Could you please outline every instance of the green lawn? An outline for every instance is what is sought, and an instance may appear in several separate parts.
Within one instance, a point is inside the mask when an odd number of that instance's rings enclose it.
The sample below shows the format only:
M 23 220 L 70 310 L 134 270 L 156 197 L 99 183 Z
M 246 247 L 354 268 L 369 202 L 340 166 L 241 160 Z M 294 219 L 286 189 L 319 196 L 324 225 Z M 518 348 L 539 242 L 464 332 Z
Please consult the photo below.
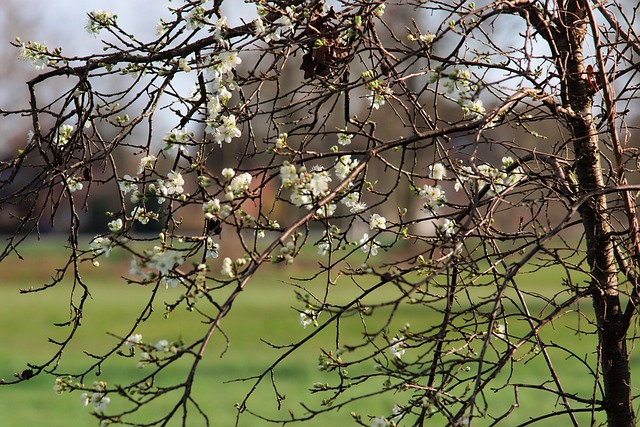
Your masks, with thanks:
M 253 383 L 232 381 L 258 374 L 283 352 L 267 346 L 260 338 L 275 344 L 286 345 L 304 337 L 312 328 L 305 330 L 298 324 L 298 313 L 291 307 L 302 308 L 290 285 L 281 281 L 281 266 L 264 272 L 254 280 L 236 302 L 230 315 L 225 319 L 224 328 L 232 343 L 223 356 L 224 342 L 219 335 L 213 341 L 200 368 L 195 394 L 214 426 L 229 426 L 236 422 L 234 404 L 242 400 Z M 56 248 L 44 245 L 31 249 L 29 255 L 36 255 L 41 262 L 17 261 L 5 270 L 5 282 L 0 288 L 0 338 L 3 345 L 0 354 L 0 378 L 11 379 L 14 373 L 25 369 L 27 363 L 41 363 L 49 357 L 54 347 L 46 338 L 61 339 L 63 332 L 50 325 L 68 319 L 68 285 L 43 293 L 19 295 L 18 289 L 41 283 L 49 272 Z M 124 336 L 149 294 L 149 288 L 126 286 L 109 265 L 124 268 L 125 261 L 116 256 L 85 277 L 94 297 L 87 302 L 87 311 L 77 341 L 64 355 L 60 368 L 77 371 L 92 361 L 82 351 L 105 352 L 117 341 L 107 333 Z M 79 392 L 58 396 L 53 393 L 54 378 L 42 375 L 15 386 L 0 387 L 0 411 L 3 426 L 25 426 L 73 427 L 98 424 L 89 416 L 90 410 L 81 404 Z M 320 348 L 334 351 L 335 333 L 328 329 L 306 345 L 274 372 L 279 393 L 286 396 L 282 409 L 277 411 L 274 391 L 267 380 L 249 403 L 249 408 L 267 416 L 287 419 L 289 409 L 300 415 L 304 413 L 300 401 L 318 403 L 318 398 L 307 393 L 315 382 L 331 382 L 335 378 L 316 369 Z M 153 343 L 161 339 L 190 341 L 201 336 L 206 325 L 194 322 L 193 314 L 179 309 L 166 319 L 162 315 L 162 307 L 156 307 L 154 314 L 139 330 L 146 342 Z M 396 402 L 401 403 L 406 394 L 390 392 L 380 397 L 322 417 L 307 424 L 313 426 L 350 425 L 352 409 L 363 416 L 387 414 Z M 557 321 L 544 335 L 548 342 L 576 342 L 572 347 L 577 355 L 593 357 L 595 342 L 591 339 L 577 339 L 573 329 L 580 315 L 572 313 Z M 574 391 L 588 395 L 593 385 L 580 366 L 563 354 L 556 354 L 556 367 L 564 383 Z M 510 424 L 558 404 L 553 395 L 520 389 L 518 397 L 520 406 Z M 111 363 L 106 364 L 99 378 L 111 384 L 123 383 L 146 372 L 136 368 L 137 358 L 116 357 Z M 523 362 L 511 381 L 541 383 L 550 376 L 541 358 L 530 360 L 523 353 Z M 434 312 L 426 312 L 419 306 L 403 306 L 394 322 L 395 331 L 405 323 L 411 323 L 413 327 L 437 322 Z M 506 388 L 485 396 L 491 406 L 507 409 L 513 401 L 514 389 Z M 188 368 L 183 365 L 169 371 L 165 380 L 173 383 L 185 377 Z M 357 340 L 360 336 L 359 327 L 350 328 L 348 319 L 341 330 L 342 338 Z M 240 419 L 239 426 L 262 426 L 268 423 L 245 413 Z M 159 300 L 172 301 L 178 296 L 178 289 L 162 289 Z M 537 283 L 549 283 L 556 279 L 553 272 L 529 277 Z M 522 324 L 514 317 L 509 329 L 516 335 Z M 336 298 L 346 298 L 352 292 L 336 287 Z M 560 420 L 554 419 L 539 425 L 554 426 Z M 91 384 L 97 377 L 90 375 L 84 381 Z M 581 307 L 587 317 L 591 307 Z M 164 410 L 169 403 L 165 401 L 159 404 Z M 120 404 L 114 398 L 112 409 Z M 501 373 L 505 380 L 510 372 Z M 634 366 L 640 367 L 634 358 Z M 193 421 L 189 425 L 201 425 Z

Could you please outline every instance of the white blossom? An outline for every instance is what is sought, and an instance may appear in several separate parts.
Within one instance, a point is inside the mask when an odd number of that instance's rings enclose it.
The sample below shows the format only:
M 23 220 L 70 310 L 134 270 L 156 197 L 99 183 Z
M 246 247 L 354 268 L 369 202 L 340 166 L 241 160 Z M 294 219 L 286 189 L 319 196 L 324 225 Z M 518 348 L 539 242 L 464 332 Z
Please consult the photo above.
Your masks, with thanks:
M 230 180 L 231 179 L 235 176 L 235 172 L 234 169 L 230 168 L 223 168 L 221 173 L 226 180 Z
M 436 186 L 424 185 L 419 193 L 421 197 L 425 199 L 425 201 L 423 204 L 423 212 L 432 215 L 436 213 L 447 201 L 445 194 L 440 185 Z
M 110 398 L 105 396 L 104 393 L 98 392 L 94 392 L 89 397 L 88 393 L 82 393 L 80 396 L 84 406 L 88 406 L 90 402 L 93 406 L 95 412 L 104 412 L 108 403 L 110 402 Z
M 473 171 L 470 167 L 466 166 L 462 166 L 459 172 L 455 183 L 454 186 L 455 191 L 458 192 L 468 180 L 469 180 L 473 173 Z
M 202 209 L 205 214 L 206 219 L 211 219 L 213 218 L 220 212 L 221 208 L 220 200 L 216 198 L 213 199 L 208 201 L 202 204 Z
M 184 192 L 183 186 L 185 182 L 181 174 L 171 170 L 167 176 L 167 180 L 163 181 L 167 189 L 168 194 L 176 195 L 181 194 Z
M 149 155 L 144 157 L 140 159 L 138 167 L 137 172 L 138 175 L 142 173 L 146 170 L 153 170 L 154 166 L 154 164 L 157 158 L 153 155 Z
M 350 192 L 340 200 L 344 205 L 350 208 L 351 213 L 357 213 L 362 211 L 366 209 L 366 204 L 360 201 L 360 192 Z
M 122 179 L 121 181 L 120 179 L 119 186 L 121 192 L 125 195 L 132 191 L 138 190 L 137 179 L 137 178 L 125 174 Z
M 405 337 L 401 336 L 399 337 L 395 337 L 391 339 L 389 343 L 390 345 L 389 350 L 391 354 L 395 357 L 399 359 L 403 356 L 405 352 L 405 347 L 404 338 Z
M 346 179 L 346 178 L 357 165 L 359 160 L 355 159 L 352 159 L 350 155 L 344 155 L 339 158 L 334 167 L 334 172 L 337 177 L 342 180 Z
M 69 191 L 73 193 L 73 192 L 78 191 L 83 189 L 83 185 L 80 181 L 75 178 L 71 177 L 65 179 L 65 184 L 69 190 Z
M 299 321 L 301 325 L 305 330 L 307 326 L 312 324 L 317 327 L 318 323 L 318 316 L 320 313 L 308 307 L 304 312 L 299 313 Z
M 163 351 L 168 352 L 170 351 L 170 347 L 169 342 L 167 339 L 162 339 L 160 340 L 154 344 L 154 347 L 156 351 Z
M 434 164 L 429 166 L 429 178 L 436 180 L 441 180 L 445 178 L 446 178 L 447 174 L 446 167 L 441 163 L 436 163 Z
M 243 173 L 238 175 L 237 175 L 232 179 L 227 188 L 231 192 L 235 195 L 239 195 L 249 190 L 252 181 L 252 177 L 250 173 Z
M 64 146 L 70 141 L 74 127 L 68 124 L 62 124 L 58 129 L 54 141 L 54 145 L 60 146 Z
M 463 114 L 466 116 L 471 116 L 472 119 L 479 119 L 483 117 L 487 109 L 484 108 L 482 100 L 477 99 L 475 100 L 467 100 L 463 102 L 462 106 Z
M 329 203 L 324 205 L 316 210 L 316 215 L 320 218 L 328 218 L 334 215 L 337 208 L 336 204 Z
M 448 218 L 446 218 L 443 223 L 444 224 L 440 225 L 440 230 L 448 237 L 452 235 L 455 229 L 456 223 L 455 221 Z
M 20 58 L 24 60 L 30 61 L 34 67 L 39 70 L 45 68 L 50 62 L 50 55 L 49 51 L 47 47 L 44 43 L 29 41 L 26 44 L 19 41 L 20 43 Z
M 108 257 L 113 247 L 115 247 L 115 243 L 108 237 L 96 236 L 91 242 L 89 247 L 95 255 L 100 255 L 104 254 L 107 258 Z
M 232 114 L 223 117 L 221 122 L 218 126 L 214 128 L 210 122 L 205 130 L 205 131 L 212 134 L 216 142 L 221 146 L 223 142 L 230 143 L 232 138 L 236 138 L 241 136 L 241 132 L 236 124 L 236 117 Z
M 287 161 L 286 160 L 280 168 L 280 176 L 282 183 L 282 187 L 290 187 L 294 185 L 298 177 L 296 167 Z
M 363 252 L 372 256 L 376 256 L 378 252 L 379 242 L 374 239 L 373 238 L 370 242 L 368 233 L 364 233 L 362 238 L 359 240 L 359 244 Z
M 436 36 L 435 34 L 427 33 L 426 34 L 422 34 L 418 37 L 420 41 L 421 41 L 426 44 L 431 44 L 435 40 Z
M 371 108 L 377 110 L 386 103 L 387 97 L 393 94 L 392 89 L 387 87 L 379 87 L 375 90 L 372 90 L 367 97 L 369 99 Z
M 351 144 L 351 142 L 353 135 L 344 133 L 339 133 L 337 134 L 338 140 L 338 144 L 345 146 Z
M 235 69 L 242 61 L 236 52 L 231 51 L 229 52 L 224 52 L 217 55 L 216 59 L 218 63 L 217 66 L 217 70 L 222 74 L 228 73 Z
M 372 213 L 369 220 L 369 225 L 370 229 L 386 229 L 386 218 L 376 213 Z
M 506 168 L 512 165 L 514 162 L 513 158 L 509 156 L 502 157 L 502 161 L 501 159 L 504 168 Z
M 165 144 L 162 150 L 165 151 L 174 151 L 177 147 L 182 154 L 188 154 L 187 150 L 186 145 L 191 142 L 193 135 L 192 133 L 188 132 L 183 128 L 179 129 L 173 129 L 168 133 L 167 133 L 163 139 L 163 141 Z
M 220 245 L 217 243 L 215 243 L 211 237 L 207 237 L 206 248 L 206 258 L 218 258 Z
M 332 180 L 326 172 L 322 171 L 323 172 L 316 172 L 312 173 L 311 178 L 308 184 L 308 188 L 315 197 L 320 197 L 326 195 L 329 189 L 329 182 Z
M 223 260 L 221 270 L 221 274 L 224 276 L 231 277 L 231 278 L 235 277 L 233 262 L 230 257 L 225 257 Z
M 110 12 L 102 9 L 98 9 L 88 13 L 88 21 L 85 27 L 86 31 L 91 35 L 95 36 L 99 33 L 101 29 L 108 28 L 109 26 L 116 17 Z
M 143 206 L 136 206 L 131 212 L 131 217 L 139 222 L 144 225 L 148 224 L 150 219 L 157 219 L 157 213 L 147 211 Z
M 331 247 L 330 243 L 327 241 L 322 241 L 317 244 L 317 254 L 321 256 L 323 256 L 327 254 Z
M 112 232 L 116 232 L 122 229 L 123 225 L 123 223 L 122 219 L 119 218 L 112 221 L 110 221 L 107 225 L 110 231 Z
M 206 23 L 206 10 L 203 6 L 198 6 L 191 10 L 191 11 L 186 17 L 186 26 L 187 30 L 194 30 L 199 29 L 204 27 Z
M 124 343 L 128 350 L 132 350 L 138 345 L 142 343 L 142 335 L 140 334 L 135 334 L 131 335 L 126 339 Z
M 158 270 L 161 275 L 165 275 L 171 270 L 177 266 L 181 265 L 184 261 L 181 252 L 174 250 L 160 250 L 160 248 L 156 247 L 152 256 L 149 262 L 149 266 L 154 269 Z
M 186 58 L 180 58 L 178 62 L 178 67 L 187 73 L 191 71 L 191 67 L 188 62 L 188 59 Z

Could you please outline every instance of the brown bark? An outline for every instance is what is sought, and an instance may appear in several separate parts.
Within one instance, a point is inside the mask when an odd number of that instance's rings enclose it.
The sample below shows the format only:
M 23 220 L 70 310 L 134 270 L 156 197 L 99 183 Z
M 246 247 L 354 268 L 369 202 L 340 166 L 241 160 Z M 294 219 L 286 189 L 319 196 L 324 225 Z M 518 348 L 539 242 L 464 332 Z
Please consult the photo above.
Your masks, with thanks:
M 580 211 L 586 236 L 588 260 L 591 272 L 593 293 L 593 302 L 599 333 L 599 354 L 604 387 L 606 411 L 609 427 L 630 427 L 636 425 L 631 400 L 631 385 L 626 338 L 626 328 L 618 290 L 617 271 L 606 199 L 605 195 L 596 195 L 581 206 Z M 592 114 L 592 94 L 589 90 L 582 48 L 587 29 L 588 17 L 585 0 L 571 0 L 566 3 L 565 13 L 561 17 L 565 29 L 566 52 L 559 62 L 565 64 L 565 87 L 569 105 L 574 114 L 569 119 L 576 159 L 576 171 L 581 192 L 583 195 L 605 187 L 600 162 L 598 133 L 594 125 Z

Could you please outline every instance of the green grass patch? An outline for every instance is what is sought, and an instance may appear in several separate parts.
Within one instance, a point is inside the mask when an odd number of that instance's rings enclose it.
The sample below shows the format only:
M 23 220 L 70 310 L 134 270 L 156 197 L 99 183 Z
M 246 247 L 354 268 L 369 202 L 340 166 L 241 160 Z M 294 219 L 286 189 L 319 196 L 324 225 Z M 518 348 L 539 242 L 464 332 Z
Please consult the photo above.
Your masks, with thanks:
M 297 271 L 295 265 L 283 272 L 281 265 L 265 269 L 250 282 L 223 323 L 223 330 L 230 340 L 229 347 L 221 334 L 215 335 L 200 366 L 193 394 L 214 425 L 234 425 L 236 417 L 235 405 L 241 402 L 253 384 L 252 380 L 239 380 L 260 374 L 292 343 L 304 338 L 314 327 L 304 329 L 299 325 L 297 309 L 303 309 L 302 303 L 296 299 L 292 283 L 305 285 L 317 295 L 322 295 L 325 287 L 315 282 L 297 282 L 287 277 L 305 274 L 308 265 Z M 64 338 L 66 329 L 51 326 L 68 319 L 71 288 L 68 282 L 46 292 L 21 295 L 17 290 L 42 283 L 60 259 L 61 248 L 50 243 L 33 248 L 33 253 L 42 262 L 17 261 L 6 271 L 4 284 L 0 288 L 0 337 L 3 347 L 0 357 L 0 377 L 8 380 L 31 364 L 47 361 L 56 347 L 47 340 Z M 127 259 L 115 257 L 97 269 L 88 269 L 83 275 L 91 293 L 81 328 L 74 342 L 64 354 L 59 370 L 71 372 L 87 369 L 94 361 L 83 352 L 98 354 L 109 351 L 118 343 L 114 336 L 124 337 L 129 334 L 131 325 L 148 300 L 152 288 L 126 285 L 120 277 L 127 269 Z M 300 417 L 305 413 L 301 401 L 319 410 L 322 396 L 308 393 L 315 383 L 335 383 L 335 375 L 319 371 L 317 365 L 321 349 L 335 351 L 337 336 L 336 328 L 327 328 L 274 370 L 274 380 L 278 393 L 286 398 L 277 409 L 276 393 L 268 376 L 249 402 L 248 409 L 269 418 L 286 419 L 291 411 Z M 3 415 L 3 425 L 46 425 L 52 427 L 71 427 L 92 425 L 89 408 L 82 406 L 79 392 L 57 396 L 53 393 L 54 377 L 42 375 L 17 385 L 0 387 L 0 411 Z M 548 350 L 567 392 L 588 396 L 592 393 L 593 381 L 577 358 L 595 361 L 596 337 L 575 333 L 578 326 L 588 331 L 592 308 L 584 301 L 582 307 L 575 307 L 542 331 L 546 343 L 570 344 L 573 355 L 552 346 Z M 148 344 L 163 339 L 191 342 L 201 337 L 208 326 L 192 313 L 180 308 L 165 319 L 162 301 L 174 302 L 181 290 L 161 288 L 152 316 L 136 330 Z M 514 424 L 553 409 L 560 410 L 561 404 L 554 395 L 539 390 L 509 387 L 488 390 L 482 397 L 490 408 L 505 411 L 517 401 L 518 405 L 508 422 Z M 346 408 L 326 414 L 307 425 L 350 425 L 352 410 L 366 416 L 388 415 L 394 404 L 406 402 L 412 391 L 390 390 L 384 394 L 368 400 L 357 401 Z M 546 363 L 530 344 L 515 353 L 518 359 L 500 373 L 498 384 L 511 383 L 536 384 L 553 388 Z M 104 365 L 98 377 L 94 369 L 85 379 L 85 385 L 100 379 L 112 384 L 125 383 L 146 373 L 148 368 L 138 369 L 138 355 L 131 357 L 116 356 Z M 391 336 L 408 322 L 415 331 L 426 330 L 442 321 L 437 307 L 403 304 L 388 328 Z M 339 331 L 341 343 L 362 342 L 362 321 L 373 331 L 383 325 L 390 311 L 381 309 L 362 318 L 356 315 L 343 320 Z M 552 295 L 561 285 L 559 272 L 547 269 L 525 277 L 521 291 Z M 518 295 L 510 289 L 507 295 L 514 303 L 507 303 L 508 331 L 514 338 L 526 333 L 528 326 L 518 309 Z M 182 382 L 189 371 L 189 363 L 179 363 L 159 379 L 167 385 Z M 169 395 L 141 413 L 146 420 L 163 413 L 174 402 Z M 331 287 L 330 291 L 336 300 L 347 301 L 356 294 L 353 283 Z M 387 377 L 381 376 L 366 385 L 356 387 L 346 397 L 378 390 Z M 480 299 L 490 285 L 485 284 L 460 295 L 459 301 Z M 352 378 L 375 371 L 373 361 L 352 367 L 349 373 Z M 268 425 L 264 420 L 243 413 L 239 426 Z M 390 287 L 371 298 L 378 300 L 398 296 L 398 288 Z M 538 299 L 528 307 L 538 317 L 549 310 Z M 466 375 L 475 376 L 480 366 L 470 361 Z M 365 353 L 357 351 L 343 355 L 346 361 L 353 361 Z M 497 339 L 493 344 L 497 354 L 508 344 Z M 123 408 L 121 400 L 114 398 L 108 409 Z M 553 426 L 566 419 L 549 419 L 540 426 Z M 581 423 L 588 424 L 590 415 L 578 416 Z M 262 340 L 284 347 L 275 350 Z M 414 356 L 409 348 L 405 357 L 409 360 Z M 189 426 L 205 425 L 193 419 Z M 640 367 L 635 357 L 632 366 Z

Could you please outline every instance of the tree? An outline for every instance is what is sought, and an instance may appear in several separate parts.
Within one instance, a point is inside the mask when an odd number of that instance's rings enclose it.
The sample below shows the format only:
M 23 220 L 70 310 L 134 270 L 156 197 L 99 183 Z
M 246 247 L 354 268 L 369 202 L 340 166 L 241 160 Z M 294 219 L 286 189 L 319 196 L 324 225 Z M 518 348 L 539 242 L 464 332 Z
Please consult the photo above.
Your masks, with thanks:
M 396 393 L 399 404 L 383 413 L 352 414 L 358 425 L 497 425 L 516 413 L 521 400 L 541 393 L 553 396 L 559 404 L 538 408 L 516 424 L 528 425 L 549 420 L 574 425 L 635 426 L 629 356 L 635 337 L 640 241 L 633 177 L 638 167 L 633 109 L 640 44 L 634 29 L 638 7 L 615 2 L 513 0 L 481 3 L 410 1 L 387 5 L 378 1 L 256 1 L 258 17 L 239 26 L 229 27 L 216 2 L 185 1 L 172 7 L 173 20 L 160 22 L 155 40 L 140 40 L 118 25 L 117 17 L 104 10 L 89 12 L 87 30 L 104 38 L 105 52 L 85 57 L 67 56 L 40 43 L 15 41 L 23 57 L 44 71 L 29 83 L 29 111 L 2 111 L 6 115 L 28 114 L 33 124 L 28 142 L 15 158 L 2 163 L 3 204 L 26 203 L 29 214 L 17 219 L 3 259 L 49 215 L 50 223 L 66 221 L 70 259 L 46 285 L 26 292 L 44 292 L 70 280 L 73 288 L 66 337 L 48 363 L 30 366 L 10 384 L 43 374 L 55 376 L 58 392 L 80 391 L 103 424 L 165 425 L 174 418 L 186 426 L 195 417 L 208 419 L 190 393 L 213 336 L 224 333 L 225 317 L 269 263 L 294 264 L 310 248 L 318 255 L 305 280 L 325 283 L 321 294 L 297 284 L 301 325 L 314 327 L 304 339 L 282 347 L 282 355 L 258 377 L 237 409 L 239 419 L 249 407 L 256 384 L 270 381 L 280 404 L 274 369 L 323 330 L 334 329 L 336 349 L 322 351 L 318 367 L 333 379 L 311 389 L 325 397 L 323 404 L 271 420 L 281 424 L 308 420 L 378 395 Z M 60 372 L 57 363 L 79 329 L 90 287 L 80 269 L 117 251 L 130 253 L 133 264 L 127 282 L 149 288 L 150 299 L 127 334 L 115 337 L 113 350 L 94 356 L 95 365 L 81 372 Z M 193 342 L 148 343 L 136 331 L 153 309 L 158 289 L 169 285 L 183 289 L 182 297 L 164 308 L 169 311 L 186 308 L 209 327 Z M 134 357 L 146 370 L 128 384 L 83 384 L 89 373 L 117 356 Z M 82 212 L 101 191 L 119 201 L 103 233 L 81 244 Z M 550 334 L 556 324 L 574 328 L 576 338 L 593 340 L 594 354 L 576 354 L 572 342 L 556 342 Z M 132 414 L 176 389 L 179 393 L 161 416 L 140 423 Z M 187 362 L 184 382 L 165 388 L 154 381 L 168 366 Z M 591 393 L 575 392 L 573 381 L 555 367 L 565 358 L 578 367 L 580 381 L 592 381 Z M 394 317 L 409 306 L 436 322 L 398 326 Z M 528 363 L 546 366 L 546 378 L 520 382 Z M 40 101 L 39 87 L 55 83 L 61 88 L 53 101 Z M 353 298 L 346 302 L 333 299 L 333 286 L 353 286 Z M 118 77 L 127 87 L 113 92 L 101 91 L 99 82 Z M 345 341 L 340 332 L 348 325 L 361 331 L 358 341 Z M 120 164 L 123 151 L 136 158 L 136 174 Z M 117 398 L 129 403 L 128 409 L 111 413 L 107 404 Z M 155 222 L 161 231 L 158 237 L 139 233 Z M 156 117 L 171 124 L 167 133 L 159 136 Z M 28 184 L 15 184 L 26 170 L 36 170 Z M 500 406 L 487 402 L 495 392 L 508 402 Z M 535 282 L 547 270 L 553 283 Z M 583 305 L 590 300 L 594 316 Z

